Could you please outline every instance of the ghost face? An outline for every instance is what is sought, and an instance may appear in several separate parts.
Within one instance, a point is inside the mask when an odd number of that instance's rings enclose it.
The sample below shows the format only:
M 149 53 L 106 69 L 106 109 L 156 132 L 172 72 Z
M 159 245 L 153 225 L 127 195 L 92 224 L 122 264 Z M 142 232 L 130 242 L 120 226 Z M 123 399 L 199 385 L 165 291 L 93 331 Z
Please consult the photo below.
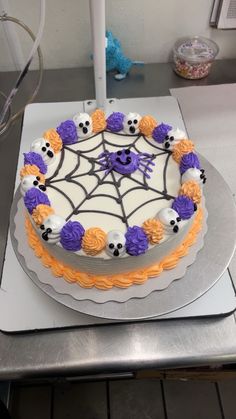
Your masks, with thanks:
M 34 187 L 39 189 L 44 192 L 46 191 L 46 188 L 44 184 L 40 182 L 40 176 L 28 175 L 22 178 L 21 184 L 20 188 L 22 196 L 24 197 L 26 192 L 30 189 Z
M 106 250 L 109 255 L 116 257 L 118 257 L 124 254 L 125 252 L 125 244 L 126 240 L 125 239 L 125 235 L 121 232 L 117 230 L 111 230 L 107 235 L 107 241 Z
M 126 134 L 132 135 L 136 135 L 140 132 L 139 127 L 139 123 L 141 119 L 141 116 L 137 113 L 129 113 L 129 114 L 125 116 L 123 124 L 123 129 Z
M 53 214 L 53 215 L 48 216 L 44 221 L 44 223 L 39 227 L 42 231 L 42 238 L 49 243 L 54 244 L 60 241 L 60 233 L 62 229 L 66 222 L 65 219 L 59 216 Z
M 44 161 L 47 165 L 50 165 L 55 159 L 55 155 L 53 150 L 51 146 L 50 145 L 49 141 L 44 139 L 45 138 L 39 138 L 35 140 L 34 140 L 31 146 L 31 151 L 37 153 L 41 155 Z
M 85 139 L 91 136 L 92 134 L 92 120 L 88 114 L 86 113 L 77 113 L 73 118 L 73 120 L 76 126 L 77 132 L 78 137 L 84 139 Z
M 207 178 L 206 178 L 204 169 L 198 170 L 200 169 L 194 168 L 189 168 L 182 176 L 182 183 L 186 182 L 187 181 L 194 181 L 197 183 L 202 187 L 206 182 Z
M 160 210 L 158 214 L 158 217 L 161 223 L 163 224 L 164 228 L 166 234 L 170 235 L 178 232 L 182 226 L 181 223 L 181 218 L 175 210 L 171 208 L 165 208 L 161 210 Z
M 165 149 L 172 150 L 174 145 L 178 143 L 179 143 L 179 141 L 186 138 L 186 133 L 178 128 L 175 130 L 173 130 L 173 129 L 169 131 L 165 138 L 163 145 Z

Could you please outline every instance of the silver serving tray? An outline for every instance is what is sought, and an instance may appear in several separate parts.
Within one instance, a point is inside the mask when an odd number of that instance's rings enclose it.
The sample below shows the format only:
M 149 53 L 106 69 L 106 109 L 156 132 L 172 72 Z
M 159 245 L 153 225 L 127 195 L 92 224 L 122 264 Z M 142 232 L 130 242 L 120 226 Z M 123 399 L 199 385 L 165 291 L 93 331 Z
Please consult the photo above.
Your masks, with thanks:
M 224 272 L 228 265 L 234 253 L 236 238 L 236 209 L 232 194 L 224 180 L 217 170 L 205 159 L 201 156 L 202 167 L 206 169 L 208 181 L 205 186 L 204 191 L 208 213 L 208 231 L 204 240 L 204 248 L 197 254 L 197 259 L 193 265 L 189 266 L 184 277 L 170 284 L 168 288 L 160 291 L 154 291 L 144 298 L 132 298 L 125 302 L 120 302 L 110 301 L 103 304 L 88 300 L 78 301 L 69 295 L 57 293 L 50 285 L 44 284 L 36 274 L 27 268 L 24 258 L 17 252 L 17 245 L 14 235 L 14 219 L 18 200 L 16 196 L 12 206 L 10 230 L 14 249 L 16 253 L 17 257 L 23 268 L 33 281 L 37 285 L 45 292 L 56 300 L 69 307 L 82 313 L 103 318 L 119 320 L 138 320 L 155 317 L 170 313 L 187 305 L 199 298 L 209 290 L 218 280 Z M 42 276 L 44 273 L 46 268 L 42 268 Z

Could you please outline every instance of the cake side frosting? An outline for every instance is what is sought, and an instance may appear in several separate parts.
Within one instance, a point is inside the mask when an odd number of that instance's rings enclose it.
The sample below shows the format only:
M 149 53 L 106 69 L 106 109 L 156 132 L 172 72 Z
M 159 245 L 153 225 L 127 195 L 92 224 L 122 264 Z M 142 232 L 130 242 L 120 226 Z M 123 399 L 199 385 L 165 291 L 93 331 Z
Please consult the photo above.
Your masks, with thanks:
M 193 223 L 184 240 L 176 247 L 174 251 L 166 255 L 163 259 L 144 269 L 132 271 L 126 274 L 104 275 L 94 275 L 83 272 L 77 269 L 73 269 L 70 265 L 65 264 L 51 255 L 41 242 L 27 214 L 25 224 L 29 245 L 33 249 L 36 256 L 42 260 L 42 264 L 47 268 L 50 268 L 53 275 L 57 277 L 63 277 L 67 282 L 76 283 L 85 288 L 90 288 L 95 287 L 102 290 L 110 289 L 115 286 L 122 288 L 126 288 L 134 284 L 139 285 L 144 283 L 148 278 L 157 277 L 165 270 L 169 270 L 175 268 L 181 258 L 187 255 L 189 249 L 195 242 L 199 233 L 202 228 L 203 211 L 200 207 Z

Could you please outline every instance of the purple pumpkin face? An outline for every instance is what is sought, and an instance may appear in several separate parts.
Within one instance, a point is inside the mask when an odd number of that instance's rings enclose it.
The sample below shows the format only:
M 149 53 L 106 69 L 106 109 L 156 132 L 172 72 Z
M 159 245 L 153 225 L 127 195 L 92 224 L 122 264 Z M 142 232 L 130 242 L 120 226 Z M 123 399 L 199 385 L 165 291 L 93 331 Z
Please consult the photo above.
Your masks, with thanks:
M 139 163 L 138 155 L 128 149 L 123 149 L 111 154 L 110 157 L 111 162 L 113 166 L 113 169 L 119 173 L 124 174 L 130 174 L 137 170 Z

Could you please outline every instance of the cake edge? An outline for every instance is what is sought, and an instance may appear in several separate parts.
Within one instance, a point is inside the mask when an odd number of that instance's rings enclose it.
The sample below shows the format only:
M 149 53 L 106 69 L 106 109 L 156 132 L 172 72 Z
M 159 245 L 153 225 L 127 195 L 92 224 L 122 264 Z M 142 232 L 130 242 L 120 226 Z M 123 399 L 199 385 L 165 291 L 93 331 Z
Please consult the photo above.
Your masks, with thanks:
M 90 288 L 95 287 L 102 290 L 107 290 L 113 287 L 126 288 L 134 284 L 142 284 L 149 278 L 158 276 L 165 270 L 175 269 L 180 259 L 188 254 L 188 249 L 194 244 L 202 228 L 204 212 L 202 208 L 198 208 L 195 219 L 190 229 L 181 244 L 176 247 L 176 249 L 166 256 L 160 261 L 146 268 L 141 269 L 129 272 L 125 274 L 107 275 L 95 275 L 82 272 L 78 270 L 74 269 L 58 260 L 49 253 L 42 244 L 31 223 L 29 216 L 26 214 L 25 223 L 25 228 L 29 245 L 33 250 L 36 257 L 40 258 L 45 268 L 50 268 L 52 273 L 56 277 L 63 277 L 68 283 L 76 283 L 85 288 Z

